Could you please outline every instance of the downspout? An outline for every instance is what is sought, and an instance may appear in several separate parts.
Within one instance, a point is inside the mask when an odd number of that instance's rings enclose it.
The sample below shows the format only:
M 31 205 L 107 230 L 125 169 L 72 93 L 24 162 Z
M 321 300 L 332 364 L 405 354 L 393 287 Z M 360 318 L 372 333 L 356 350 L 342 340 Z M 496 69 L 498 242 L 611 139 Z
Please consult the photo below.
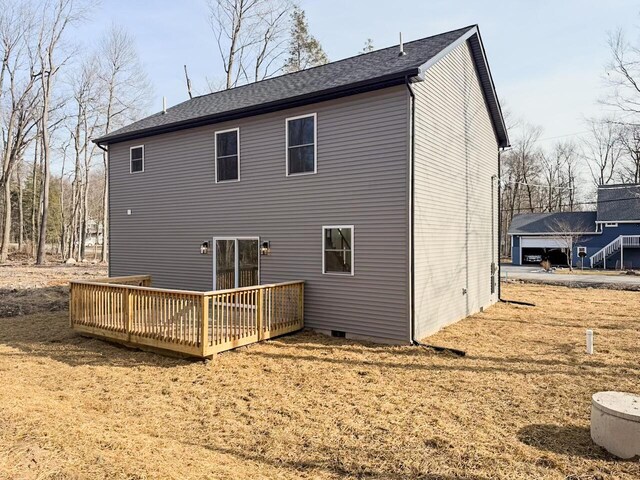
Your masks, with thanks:
M 410 131 L 409 138 L 410 143 L 409 150 L 409 163 L 408 167 L 409 179 L 408 183 L 409 189 L 408 195 L 409 205 L 409 217 L 408 221 L 409 239 L 409 311 L 410 333 L 410 344 L 414 345 L 418 344 L 415 337 L 415 293 L 414 282 L 415 278 L 414 261 L 415 257 L 414 250 L 414 169 L 415 147 L 415 94 L 411 85 L 410 78 L 406 76 L 405 81 L 409 94 L 410 98 L 409 127 Z
M 502 238 L 502 199 L 501 190 L 502 186 L 501 179 L 501 154 L 503 149 L 498 148 L 498 171 L 497 182 L 498 186 L 497 191 L 498 229 L 498 241 L 497 260 L 498 272 L 497 283 L 498 301 L 501 301 L 501 260 Z
M 406 75 L 405 83 L 409 92 L 411 104 L 410 107 L 410 119 L 409 123 L 410 133 L 409 138 L 410 142 L 409 155 L 409 193 L 408 197 L 409 203 L 409 292 L 410 310 L 409 314 L 410 318 L 410 344 L 414 346 L 424 347 L 439 352 L 447 352 L 459 356 L 465 356 L 465 352 L 461 350 L 445 347 L 424 344 L 418 341 L 415 337 L 415 293 L 414 282 L 415 278 L 414 229 L 414 194 L 415 176 L 414 177 L 415 166 L 415 93 L 411 85 L 410 79 Z
M 102 248 L 104 249 L 106 244 L 110 247 L 111 243 L 111 230 L 109 227 L 107 234 L 108 238 L 104 238 L 104 233 L 105 225 L 103 225 L 103 243 Z M 108 158 L 109 153 L 109 149 L 101 144 L 96 142 L 97 146 L 106 153 Z M 111 277 L 111 268 L 110 253 L 110 249 L 108 253 L 109 257 L 107 261 L 108 263 L 108 276 Z M 111 219 L 110 213 L 111 203 L 112 202 L 108 201 L 108 206 L 109 210 L 107 214 L 110 223 L 110 217 Z M 110 173 L 111 172 L 107 171 L 107 175 L 108 179 L 107 182 L 110 183 Z M 110 190 L 108 191 L 109 195 L 110 195 Z
M 415 168 L 415 93 L 412 88 L 408 75 L 405 79 L 405 83 L 409 92 L 411 104 L 410 107 L 410 120 L 409 124 L 410 132 L 409 138 L 410 142 L 409 155 L 409 215 L 409 265 L 410 325 L 410 345 L 424 347 L 439 352 L 447 352 L 459 356 L 465 356 L 465 352 L 461 350 L 451 348 L 432 345 L 427 345 L 419 342 L 415 337 L 415 290 L 414 285 L 415 275 L 414 260 L 415 256 L 414 251 L 414 192 L 415 178 L 414 174 Z

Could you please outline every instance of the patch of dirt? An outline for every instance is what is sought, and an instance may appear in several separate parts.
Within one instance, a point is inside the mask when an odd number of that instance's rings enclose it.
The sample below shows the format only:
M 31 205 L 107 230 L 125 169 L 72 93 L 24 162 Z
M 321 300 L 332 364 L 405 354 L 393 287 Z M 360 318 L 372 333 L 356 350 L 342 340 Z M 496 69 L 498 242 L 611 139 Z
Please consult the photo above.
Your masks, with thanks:
M 86 264 L 72 265 L 53 264 L 41 266 L 17 264 L 13 262 L 7 265 L 0 265 L 0 318 L 31 314 L 39 312 L 53 312 L 66 309 L 68 305 L 68 284 L 71 279 L 89 279 L 107 276 L 107 266 Z
M 502 303 L 447 328 L 424 342 L 464 350 L 466 357 L 440 354 L 426 348 L 381 346 L 303 332 L 224 353 L 207 362 L 181 360 L 123 348 L 99 340 L 84 338 L 71 331 L 64 311 L 0 319 L 0 478 L 25 478 L 25 467 L 34 478 L 102 478 L 241 479 L 248 478 L 482 480 L 493 479 L 594 478 L 630 480 L 640 478 L 640 462 L 617 460 L 592 443 L 588 434 L 591 394 L 610 389 L 639 393 L 640 297 L 637 293 L 510 283 L 503 288 L 505 298 L 536 303 L 536 308 Z M 585 355 L 585 329 L 594 329 L 596 355 Z

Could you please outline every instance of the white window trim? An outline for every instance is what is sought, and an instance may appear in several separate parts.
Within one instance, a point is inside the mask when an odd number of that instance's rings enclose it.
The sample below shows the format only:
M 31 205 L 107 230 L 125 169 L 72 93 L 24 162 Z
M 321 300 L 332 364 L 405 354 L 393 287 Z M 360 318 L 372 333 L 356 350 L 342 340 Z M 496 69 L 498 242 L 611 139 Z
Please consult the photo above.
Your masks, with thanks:
M 218 131 L 216 131 L 214 137 L 214 147 L 215 151 L 214 158 L 214 176 L 216 184 L 221 183 L 232 183 L 239 182 L 241 177 L 240 176 L 240 128 L 239 127 Z M 217 175 L 218 152 L 217 143 L 217 138 L 219 134 L 227 133 L 236 131 L 237 149 L 237 164 L 238 178 L 231 180 L 218 180 Z
M 616 222 L 605 222 L 605 227 L 618 227 L 618 223 Z
M 578 245 L 577 250 L 578 255 L 581 252 L 585 252 L 586 254 L 587 250 L 587 247 L 585 246 L 579 246 Z
M 314 113 L 301 115 L 293 117 L 289 117 L 285 119 L 285 140 L 286 172 L 286 177 L 291 177 L 308 175 L 317 174 L 317 114 L 315 111 Z M 309 117 L 314 117 L 314 170 L 311 172 L 289 173 L 289 156 L 288 133 L 288 125 L 289 121 L 305 118 Z M 306 146 L 304 145 L 298 145 L 301 146 Z M 306 144 L 307 146 L 310 144 Z
M 323 275 L 350 276 L 354 276 L 355 272 L 355 230 L 354 225 L 331 225 L 327 226 L 322 226 L 322 271 Z M 326 272 L 325 267 L 325 244 L 326 240 L 325 231 L 328 229 L 344 229 L 347 228 L 351 229 L 351 273 L 343 272 Z
M 145 149 L 144 145 L 136 145 L 138 146 L 134 146 L 130 147 L 130 174 L 133 174 L 144 173 L 145 169 Z M 134 172 L 132 169 L 132 149 L 142 148 L 142 170 Z

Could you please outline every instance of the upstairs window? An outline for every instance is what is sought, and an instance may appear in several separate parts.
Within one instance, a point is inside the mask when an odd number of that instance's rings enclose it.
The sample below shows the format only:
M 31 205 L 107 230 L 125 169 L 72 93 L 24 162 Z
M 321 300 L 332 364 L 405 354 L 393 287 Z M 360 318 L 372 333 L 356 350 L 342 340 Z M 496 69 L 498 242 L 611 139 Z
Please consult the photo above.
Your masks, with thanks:
M 316 173 L 316 158 L 317 154 L 316 145 L 316 113 L 313 114 L 286 119 L 286 140 L 287 176 L 294 175 Z
M 354 275 L 354 264 L 353 260 L 354 252 L 354 230 L 353 226 L 323 226 L 323 274 L 335 274 Z
M 216 132 L 215 137 L 216 142 L 215 157 L 216 183 L 231 181 L 238 181 L 240 178 L 239 174 L 240 170 L 239 143 L 239 128 L 224 131 Z
M 144 146 L 130 147 L 130 173 L 135 173 L 144 172 Z
M 605 227 L 618 227 L 618 223 L 614 222 L 607 222 L 606 224 L 605 222 Z

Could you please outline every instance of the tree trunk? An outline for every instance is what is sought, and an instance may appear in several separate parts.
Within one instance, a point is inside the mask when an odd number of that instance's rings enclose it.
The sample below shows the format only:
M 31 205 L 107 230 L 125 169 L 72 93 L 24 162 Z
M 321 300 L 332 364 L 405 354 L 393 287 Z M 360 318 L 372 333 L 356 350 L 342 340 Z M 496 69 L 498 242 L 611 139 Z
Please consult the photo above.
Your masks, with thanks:
M 37 190 L 36 192 L 37 184 L 37 164 L 38 166 L 37 157 L 37 147 L 36 150 L 36 154 L 34 160 L 32 174 L 32 178 L 31 219 L 31 253 L 32 257 L 35 257 L 35 247 L 37 243 L 36 228 L 36 209 L 38 204 L 36 203 L 37 195 Z
M 3 227 L 2 244 L 0 248 L 0 263 L 5 263 L 7 260 L 9 247 L 11 228 L 11 191 L 9 178 L 4 185 L 3 193 L 5 210 L 4 215 Z
M 21 253 L 24 245 L 24 218 L 23 195 L 23 186 L 21 172 L 21 165 L 18 165 L 17 168 L 16 173 L 18 185 L 18 215 L 19 223 L 18 246 L 18 251 Z
M 89 182 L 88 173 L 87 171 L 82 194 L 82 219 L 80 223 L 81 228 L 80 235 L 80 243 L 79 248 L 80 252 L 79 256 L 81 261 L 85 260 L 86 250 L 85 246 L 88 220 L 88 184 Z
M 43 172 L 42 203 L 42 212 L 39 231 L 39 239 L 36 264 L 41 266 L 46 260 L 46 252 L 47 232 L 48 216 L 49 200 L 50 178 L 50 138 L 48 128 L 48 99 L 45 98 L 43 107 L 42 126 L 42 154 L 44 167 Z

